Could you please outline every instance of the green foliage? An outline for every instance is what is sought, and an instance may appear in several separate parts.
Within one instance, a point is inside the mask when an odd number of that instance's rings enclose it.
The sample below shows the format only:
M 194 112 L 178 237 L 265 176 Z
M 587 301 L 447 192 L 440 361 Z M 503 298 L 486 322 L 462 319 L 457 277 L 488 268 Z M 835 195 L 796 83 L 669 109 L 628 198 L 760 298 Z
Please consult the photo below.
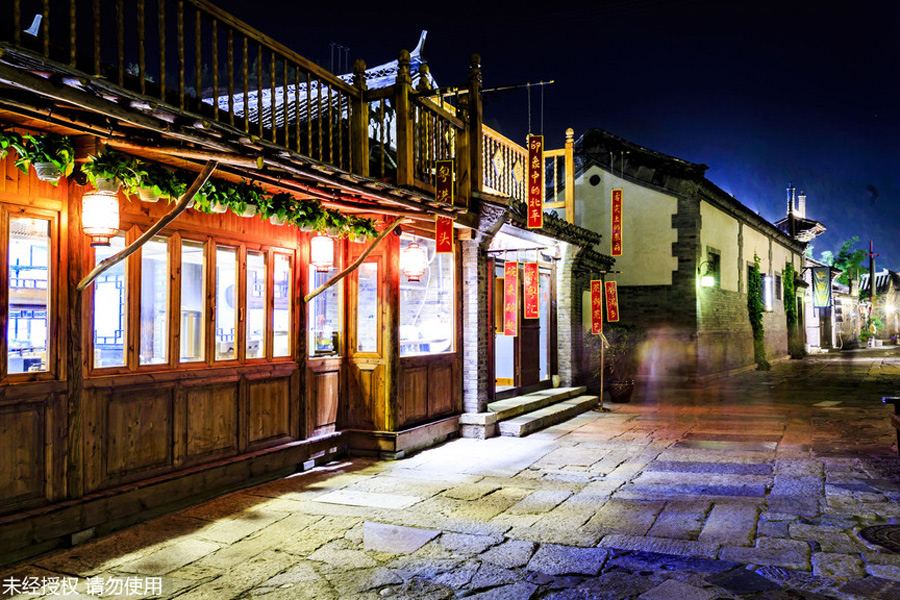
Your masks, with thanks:
M 184 175 L 155 163 L 149 163 L 142 161 L 135 161 L 134 172 L 138 179 L 138 184 L 128 190 L 134 193 L 140 188 L 148 190 L 162 197 L 166 197 L 171 201 L 177 200 L 188 190 L 188 184 Z
M 869 331 L 864 329 L 860 332 L 858 337 L 859 343 L 864 345 L 875 335 Z
M 29 165 L 44 163 L 49 163 L 55 165 L 63 176 L 67 176 L 72 173 L 74 166 L 74 150 L 71 142 L 68 137 L 51 133 L 44 134 L 26 134 L 21 137 L 21 141 L 9 140 L 9 145 L 14 148 L 19 156 L 15 163 L 22 172 L 27 174 Z
M 796 272 L 792 263 L 787 263 L 782 275 L 784 307 L 786 316 L 788 339 L 788 348 L 790 356 L 796 359 L 805 357 L 805 350 L 801 341 L 799 333 L 798 313 L 795 294 L 796 294 L 795 282 Z
M 11 130 L 10 127 L 0 126 L 0 159 L 4 159 L 7 155 L 10 149 L 14 150 L 18 153 L 17 148 L 23 147 L 23 141 L 20 135 Z
M 91 183 L 96 187 L 96 179 L 117 180 L 127 190 L 131 191 L 137 189 L 140 183 L 140 178 L 138 174 L 138 164 L 136 159 L 107 147 L 95 156 L 90 156 L 91 160 L 81 167 Z
M 820 255 L 820 261 L 841 271 L 840 276 L 836 280 L 843 285 L 849 285 L 850 277 L 856 277 L 857 270 L 861 269 L 866 257 L 866 252 L 863 248 L 854 248 L 859 241 L 858 236 L 853 236 L 844 242 L 836 256 L 830 251 L 823 251 Z
M 296 201 L 292 194 L 284 192 L 280 192 L 275 194 L 271 197 L 271 201 L 268 207 L 269 211 L 269 217 L 274 216 L 285 220 L 291 212 Z
M 764 335 L 764 329 L 762 318 L 765 308 L 763 300 L 762 279 L 760 271 L 760 258 L 754 253 L 754 264 L 749 268 L 748 285 L 748 309 L 754 344 L 754 357 L 759 370 L 769 370 L 770 366 L 766 358 Z
M 369 218 L 354 216 L 350 216 L 348 226 L 349 237 L 355 241 L 360 242 L 377 237 L 378 233 L 373 219 Z
M 612 380 L 625 381 L 633 381 L 638 372 L 640 364 L 640 346 L 646 338 L 646 331 L 634 324 L 622 323 L 609 323 L 603 333 L 609 345 L 604 352 L 604 362 L 603 366 L 606 376 Z M 599 346 L 593 351 L 598 354 L 597 358 L 599 362 Z

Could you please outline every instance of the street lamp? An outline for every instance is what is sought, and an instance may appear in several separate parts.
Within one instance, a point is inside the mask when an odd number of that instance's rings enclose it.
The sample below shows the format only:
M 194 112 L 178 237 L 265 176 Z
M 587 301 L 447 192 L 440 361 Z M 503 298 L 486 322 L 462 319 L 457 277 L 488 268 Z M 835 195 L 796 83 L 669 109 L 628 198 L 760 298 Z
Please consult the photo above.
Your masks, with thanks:
M 700 283 L 701 287 L 710 288 L 714 287 L 716 280 L 714 268 L 710 261 L 703 261 L 698 268 L 698 272 L 700 275 Z

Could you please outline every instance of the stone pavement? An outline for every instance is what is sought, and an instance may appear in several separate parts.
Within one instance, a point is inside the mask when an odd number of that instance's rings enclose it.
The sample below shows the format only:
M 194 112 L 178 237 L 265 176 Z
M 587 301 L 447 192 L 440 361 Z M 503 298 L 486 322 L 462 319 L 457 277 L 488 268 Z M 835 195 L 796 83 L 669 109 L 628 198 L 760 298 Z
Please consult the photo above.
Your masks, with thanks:
M 17 598 L 63 597 L 57 589 L 36 586 L 58 576 L 75 585 L 73 598 L 286 599 L 555 599 L 717 600 L 722 599 L 900 599 L 900 555 L 864 542 L 856 533 L 867 525 L 900 522 L 900 461 L 881 396 L 900 392 L 900 350 L 832 355 L 779 363 L 768 373 L 752 372 L 698 389 L 659 386 L 640 389 L 631 404 L 610 405 L 526 438 L 460 439 L 400 461 L 347 460 L 222 497 L 0 573 L 0 598 L 11 597 L 4 583 L 31 581 L 37 592 Z

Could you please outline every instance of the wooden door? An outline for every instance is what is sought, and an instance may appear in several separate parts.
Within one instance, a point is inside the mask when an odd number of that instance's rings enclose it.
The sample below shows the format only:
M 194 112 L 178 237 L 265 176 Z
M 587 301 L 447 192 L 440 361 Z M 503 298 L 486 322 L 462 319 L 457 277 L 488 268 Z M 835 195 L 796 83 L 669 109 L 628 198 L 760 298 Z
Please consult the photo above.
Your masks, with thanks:
M 519 333 L 516 342 L 518 359 L 517 363 L 519 368 L 517 385 L 521 388 L 537 384 L 540 380 L 540 318 L 524 318 L 524 277 L 519 277 L 519 302 L 518 311 Z

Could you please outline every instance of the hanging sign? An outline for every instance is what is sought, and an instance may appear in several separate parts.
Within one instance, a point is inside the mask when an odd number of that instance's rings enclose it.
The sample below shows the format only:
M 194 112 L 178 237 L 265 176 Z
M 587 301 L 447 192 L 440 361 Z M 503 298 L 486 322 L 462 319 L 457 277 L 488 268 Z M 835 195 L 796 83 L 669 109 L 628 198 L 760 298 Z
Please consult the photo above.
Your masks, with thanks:
M 604 291 L 603 288 L 603 282 L 599 280 L 591 280 L 591 328 L 592 334 L 596 335 L 602 333 L 603 325 L 603 317 L 602 312 Z
M 607 322 L 619 322 L 619 311 L 617 293 L 617 283 L 614 281 L 605 282 Z
M 454 250 L 453 227 L 453 220 L 448 217 L 437 216 L 435 230 L 436 253 L 452 253 Z
M 611 216 L 611 256 L 622 256 L 622 211 L 623 189 L 612 189 Z
M 816 267 L 812 269 L 813 281 L 813 304 L 814 308 L 826 308 L 831 306 L 831 267 Z
M 453 186 L 454 164 L 454 160 L 439 160 L 435 162 L 436 167 L 435 198 L 438 202 L 448 204 L 453 204 Z
M 538 263 L 525 263 L 523 266 L 524 288 L 524 318 L 531 319 L 539 318 L 540 315 Z
M 527 228 L 541 228 L 543 224 L 543 212 L 544 176 L 543 172 L 544 158 L 543 153 L 544 143 L 543 136 L 529 135 L 527 139 L 528 153 L 528 161 Z
M 517 336 L 518 278 L 518 263 L 514 261 L 508 261 L 504 263 L 504 336 Z

